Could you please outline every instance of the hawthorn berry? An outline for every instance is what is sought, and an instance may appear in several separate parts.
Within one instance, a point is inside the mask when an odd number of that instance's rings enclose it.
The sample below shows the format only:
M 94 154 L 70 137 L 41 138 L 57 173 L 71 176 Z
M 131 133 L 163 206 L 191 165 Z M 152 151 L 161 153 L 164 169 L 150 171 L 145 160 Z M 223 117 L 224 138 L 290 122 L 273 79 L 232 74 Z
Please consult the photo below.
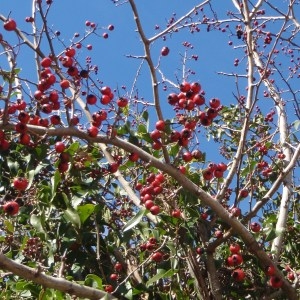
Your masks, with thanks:
M 261 228 L 261 225 L 260 224 L 256 222 L 252 222 L 250 225 L 250 229 L 254 232 L 259 232 Z
M 156 262 L 161 262 L 163 259 L 163 254 L 160 252 L 154 252 L 151 257 L 152 260 Z
M 236 269 L 232 272 L 232 276 L 235 281 L 240 282 L 244 280 L 245 276 L 245 272 L 241 269 Z
M 23 177 L 15 177 L 13 180 L 13 184 L 14 188 L 20 191 L 24 191 L 28 186 L 29 183 L 27 178 Z
M 174 209 L 171 214 L 172 216 L 172 217 L 176 218 L 180 218 L 181 217 L 181 213 L 180 209 Z
M 10 201 L 8 202 L 3 205 L 3 209 L 5 213 L 12 216 L 17 214 L 19 211 L 19 204 L 15 201 Z
M 161 55 L 163 56 L 167 56 L 168 55 L 170 51 L 168 47 L 163 47 L 161 50 Z
M 275 276 L 271 276 L 271 277 L 269 281 L 269 285 L 270 283 L 271 287 L 275 288 L 279 288 L 281 287 L 283 283 L 282 281 L 279 277 Z
M 150 212 L 154 215 L 158 215 L 160 211 L 160 207 L 156 205 L 155 205 L 150 208 Z
M 61 153 L 64 152 L 64 151 L 66 147 L 64 143 L 60 141 L 59 141 L 55 143 L 55 149 L 57 153 Z
M 16 29 L 17 25 L 14 19 L 7 19 L 4 23 L 3 25 L 4 29 L 8 31 L 12 31 Z

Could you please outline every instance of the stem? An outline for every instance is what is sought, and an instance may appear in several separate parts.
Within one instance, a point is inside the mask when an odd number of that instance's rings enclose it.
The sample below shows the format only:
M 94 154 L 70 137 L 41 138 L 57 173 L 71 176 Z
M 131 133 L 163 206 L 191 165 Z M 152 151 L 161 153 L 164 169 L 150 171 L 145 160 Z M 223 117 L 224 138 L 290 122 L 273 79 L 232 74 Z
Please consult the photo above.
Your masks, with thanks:
M 26 266 L 18 263 L 8 258 L 2 253 L 0 253 L 0 265 L 1 269 L 7 270 L 13 273 L 13 274 L 34 282 L 44 287 L 56 289 L 66 293 L 80 297 L 96 300 L 99 300 L 99 298 L 106 297 L 106 299 L 118 299 L 111 295 L 99 290 L 68 281 L 62 278 L 55 278 L 51 276 L 45 274 L 40 271 Z

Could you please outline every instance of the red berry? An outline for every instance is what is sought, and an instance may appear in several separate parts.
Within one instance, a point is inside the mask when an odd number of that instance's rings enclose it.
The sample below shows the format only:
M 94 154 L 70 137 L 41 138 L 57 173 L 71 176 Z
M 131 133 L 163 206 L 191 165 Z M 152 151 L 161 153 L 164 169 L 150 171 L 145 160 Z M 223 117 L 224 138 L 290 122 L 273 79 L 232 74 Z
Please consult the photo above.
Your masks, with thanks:
M 240 282 L 244 280 L 245 276 L 245 272 L 241 269 L 235 269 L 232 274 L 233 279 L 236 281 Z
M 152 200 L 149 200 L 145 201 L 144 205 L 145 203 L 145 207 L 148 211 L 149 210 L 154 206 L 154 202 Z
M 161 50 L 161 55 L 163 56 L 167 56 L 168 55 L 170 50 L 169 49 L 168 47 L 163 47 Z
M 114 269 L 118 272 L 122 271 L 122 264 L 118 262 L 117 262 L 114 267 Z
M 156 205 L 155 205 L 150 208 L 150 212 L 154 215 L 155 215 L 159 214 L 160 210 L 160 207 Z
M 290 281 L 294 281 L 295 280 L 295 276 L 294 272 L 290 271 L 289 273 L 288 271 L 287 277 Z
M 209 103 L 211 108 L 215 109 L 219 107 L 220 105 L 221 104 L 219 99 L 215 98 L 211 99 Z
M 112 293 L 114 289 L 112 285 L 107 285 L 105 288 L 105 292 L 110 293 Z
M 241 254 L 237 253 L 234 254 L 230 257 L 232 257 L 232 261 L 234 266 L 239 265 L 243 263 L 243 258 Z
M 115 162 L 111 162 L 113 163 L 110 163 L 108 167 L 108 171 L 111 173 L 113 173 L 117 172 L 118 168 L 119 168 L 119 164 Z
M 96 104 L 97 100 L 97 97 L 95 95 L 91 94 L 89 94 L 88 96 L 87 94 L 86 101 L 89 105 L 92 105 Z
M 5 21 L 3 25 L 4 29 L 8 31 L 12 31 L 16 29 L 17 26 L 15 21 L 13 19 L 9 19 Z
M 202 173 L 204 180 L 207 180 L 208 181 L 212 179 L 213 177 L 213 173 L 212 171 L 208 169 L 204 169 L 202 172 Z
M 15 179 L 14 177 L 13 184 L 14 188 L 20 191 L 24 191 L 28 186 L 28 182 L 27 178 L 23 177 L 16 177 Z
M 235 217 L 239 217 L 241 214 L 241 209 L 237 207 L 233 207 L 230 212 L 231 212 L 231 214 Z
M 157 130 L 152 131 L 150 134 L 151 139 L 154 141 L 159 140 L 157 139 L 161 138 L 161 134 L 159 130 L 155 129 Z
M 139 155 L 136 153 L 131 153 L 128 158 L 129 158 L 130 161 L 135 162 L 139 159 Z
M 99 131 L 99 130 L 96 126 L 92 126 L 88 129 L 88 133 L 90 137 L 96 137 Z
M 70 84 L 71 83 L 67 80 L 62 80 L 60 83 L 61 88 L 65 89 L 69 88 Z
M 52 59 L 48 57 L 44 57 L 46 58 L 43 58 L 41 62 L 41 66 L 44 68 L 47 68 L 51 66 L 52 60 Z
M 275 273 L 275 269 L 274 265 L 269 265 L 271 266 L 267 266 L 265 270 L 266 275 L 271 276 L 273 276 Z
M 65 55 L 69 57 L 71 57 L 75 56 L 76 52 L 76 50 L 75 49 L 70 47 L 71 48 L 67 48 L 65 51 Z
M 110 279 L 114 281 L 118 280 L 118 274 L 114 273 L 110 275 Z
M 128 102 L 128 99 L 121 97 L 117 100 L 117 104 L 119 107 L 123 107 L 122 108 L 127 106 Z
M 193 156 L 191 152 L 187 152 L 183 153 L 182 157 L 185 162 L 190 162 L 193 158 Z
M 163 254 L 160 252 L 156 252 L 152 254 L 151 259 L 156 262 L 161 262 L 163 259 Z
M 215 237 L 218 238 L 222 238 L 223 236 L 223 232 L 220 230 L 216 230 L 215 233 Z
M 66 147 L 64 143 L 60 141 L 58 141 L 57 143 L 56 141 L 55 148 L 55 149 L 57 153 L 60 153 L 64 152 L 64 151 Z
M 260 224 L 256 222 L 252 222 L 250 225 L 250 229 L 254 232 L 259 232 L 261 228 L 261 225 Z
M 281 287 L 283 283 L 281 279 L 275 276 L 271 276 L 270 281 L 269 280 L 270 285 L 274 288 L 279 288 Z
M 165 122 L 162 120 L 160 120 L 156 122 L 156 129 L 160 131 L 164 131 L 165 129 Z
M 185 93 L 189 91 L 191 87 L 190 84 L 191 83 L 185 82 L 184 82 L 180 84 L 180 91 Z
M 236 244 L 231 244 L 229 248 L 230 252 L 234 254 L 235 254 L 239 253 L 241 249 L 239 244 L 235 243 Z
M 240 192 L 240 197 L 242 198 L 246 198 L 249 194 L 248 190 L 246 189 L 241 189 Z
M 12 216 L 17 214 L 19 211 L 19 204 L 15 201 L 10 201 L 8 202 L 3 205 L 3 209 L 5 213 Z
M 178 209 L 174 209 L 171 214 L 172 216 L 172 217 L 176 218 L 180 218 L 181 216 L 181 211 Z
M 194 82 L 190 84 L 190 88 L 192 92 L 196 94 L 200 92 L 201 88 L 201 86 L 198 82 Z

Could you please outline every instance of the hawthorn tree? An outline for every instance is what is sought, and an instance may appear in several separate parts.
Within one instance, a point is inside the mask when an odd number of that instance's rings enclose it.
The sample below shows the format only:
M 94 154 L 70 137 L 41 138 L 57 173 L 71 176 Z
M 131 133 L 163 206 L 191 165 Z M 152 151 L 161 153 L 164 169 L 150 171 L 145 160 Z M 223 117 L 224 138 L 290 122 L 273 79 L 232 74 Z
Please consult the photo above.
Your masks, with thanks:
M 101 70 L 101 62 L 106 60 L 106 53 L 93 53 L 94 43 L 106 43 L 118 31 L 113 22 L 108 25 L 86 20 L 84 32 L 66 36 L 53 28 L 51 14 L 59 4 L 50 0 L 33 0 L 31 16 L 25 15 L 23 20 L 15 19 L 13 4 L 9 15 L 2 14 L 0 88 L 1 110 L 0 134 L 1 194 L 1 233 L 0 240 L 1 298 L 6 299 L 278 299 L 299 299 L 300 228 L 299 223 L 299 140 L 300 108 L 298 92 L 300 57 L 299 22 L 296 15 L 300 3 L 296 0 L 285 1 L 276 7 L 272 1 L 235 0 L 220 7 L 218 1 L 206 0 L 188 8 L 186 13 L 167 15 L 164 24 L 155 19 L 156 5 L 147 7 L 151 20 L 144 21 L 144 4 L 134 0 L 110 1 L 113 17 L 125 8 L 130 11 L 133 28 L 126 34 L 135 38 L 134 53 L 124 53 L 136 68 L 130 88 L 122 83 L 128 80 L 126 69 L 111 63 L 116 83 L 106 82 Z M 220 58 L 231 61 L 226 70 L 212 64 L 210 70 L 201 69 L 204 58 L 195 42 L 213 37 L 211 48 L 218 49 Z M 199 79 L 199 73 L 204 72 L 210 76 L 217 71 L 219 84 L 207 89 Z M 225 100 L 219 93 L 217 85 L 228 91 Z

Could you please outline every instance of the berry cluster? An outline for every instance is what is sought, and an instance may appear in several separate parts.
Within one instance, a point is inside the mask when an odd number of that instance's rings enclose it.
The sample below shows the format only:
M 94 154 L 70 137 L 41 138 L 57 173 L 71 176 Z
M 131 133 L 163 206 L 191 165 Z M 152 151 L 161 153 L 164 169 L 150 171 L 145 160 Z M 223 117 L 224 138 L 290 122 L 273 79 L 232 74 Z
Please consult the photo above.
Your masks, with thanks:
M 24 248 L 23 251 L 24 256 L 28 258 L 36 261 L 40 259 L 43 247 L 42 243 L 39 237 L 32 237 L 28 239 Z
M 160 211 L 160 206 L 156 205 L 154 201 L 155 197 L 163 192 L 163 187 L 162 185 L 165 180 L 165 176 L 161 173 L 156 174 L 152 173 L 150 173 L 146 179 L 147 183 L 143 185 L 142 183 L 137 183 L 135 187 L 135 189 L 139 191 L 140 193 L 140 197 L 141 201 L 145 206 L 153 215 L 157 215 Z

